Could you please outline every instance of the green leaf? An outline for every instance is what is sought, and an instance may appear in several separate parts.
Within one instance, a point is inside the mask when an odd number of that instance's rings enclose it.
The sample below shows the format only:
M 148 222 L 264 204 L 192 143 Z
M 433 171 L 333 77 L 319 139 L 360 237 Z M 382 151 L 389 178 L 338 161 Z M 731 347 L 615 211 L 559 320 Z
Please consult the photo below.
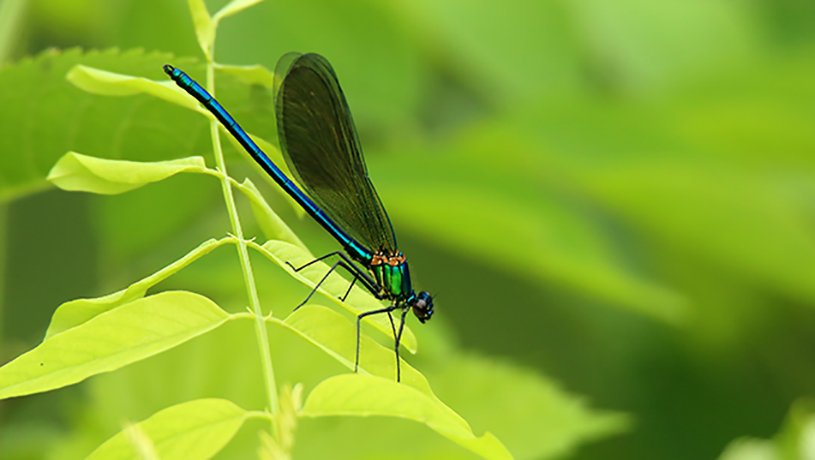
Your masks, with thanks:
M 527 369 L 472 355 L 453 354 L 442 361 L 437 361 L 427 373 L 433 384 L 436 394 L 450 406 L 456 409 L 476 430 L 487 429 L 495 433 L 518 458 L 564 458 L 582 443 L 620 433 L 629 426 L 629 418 L 621 414 L 591 410 L 583 399 L 567 394 L 551 381 Z
M 113 98 L 96 96 L 80 90 L 65 79 L 66 73 L 78 64 L 103 68 L 125 74 L 163 77 L 161 66 L 171 59 L 180 65 L 194 67 L 189 58 L 174 58 L 170 55 L 157 53 L 145 54 L 142 50 L 123 52 L 116 50 L 84 53 L 78 50 L 60 51 L 48 50 L 36 57 L 0 67 L 0 106 L 21 109 L 0 111 L 0 150 L 9 154 L 0 155 L 0 169 L 3 173 L 0 183 L 0 201 L 6 201 L 52 186 L 44 179 L 58 159 L 68 151 L 79 151 L 101 157 L 137 160 L 161 160 L 193 155 L 203 150 L 198 141 L 209 140 L 207 133 L 199 133 L 207 121 L 199 115 L 175 108 L 152 97 Z M 189 133 L 180 140 L 178 132 Z M 151 123 L 139 123 L 147 119 Z
M 243 10 L 259 3 L 264 0 L 233 0 L 226 5 L 213 16 L 213 20 L 217 22 L 221 19 L 235 14 Z
M 187 172 L 204 173 L 208 171 L 202 157 L 194 157 L 158 162 L 139 162 L 120 160 L 112 160 L 92 157 L 73 152 L 69 152 L 56 163 L 46 179 L 64 190 L 73 191 L 81 191 L 102 194 L 118 194 L 133 190 L 149 183 L 161 181 L 178 173 Z
M 196 35 L 200 46 L 205 56 L 211 60 L 211 53 L 215 38 L 217 25 L 212 19 L 206 7 L 204 0 L 188 0 L 188 6 L 191 14 Z
M 412 387 L 379 377 L 356 374 L 344 374 L 327 379 L 314 388 L 306 400 L 301 415 L 307 417 L 342 416 L 371 416 L 378 415 L 404 418 L 425 424 L 432 429 L 486 459 L 509 459 L 513 458 L 500 441 L 487 431 L 483 437 L 476 437 L 472 432 L 467 422 L 437 399 Z
M 267 239 L 281 240 L 299 247 L 308 252 L 308 250 L 304 243 L 298 237 L 288 226 L 272 209 L 262 196 L 259 191 L 251 180 L 247 178 L 244 182 L 237 187 L 249 200 L 254 215 L 257 222 Z
M 108 440 L 87 457 L 88 460 L 117 459 L 142 459 L 137 448 L 133 445 L 131 433 L 136 429 L 153 443 L 157 458 L 164 460 L 182 459 L 184 460 L 209 459 L 221 450 L 232 438 L 248 417 L 248 412 L 226 399 L 200 399 L 173 406 L 156 413 L 149 418 L 133 426 L 127 428 Z
M 173 80 L 158 81 L 106 71 L 82 65 L 77 65 L 68 72 L 66 79 L 79 88 L 89 93 L 104 96 L 130 96 L 145 93 L 175 104 L 184 107 L 200 111 L 204 113 L 195 99 L 178 87 Z
M 80 299 L 67 302 L 59 306 L 53 316 L 45 336 L 46 339 L 79 325 L 102 313 L 131 302 L 144 296 L 148 289 L 171 276 L 194 261 L 226 243 L 235 241 L 230 237 L 217 240 L 211 239 L 206 241 L 180 259 L 157 272 L 129 286 L 125 289 L 103 297 L 90 299 Z
M 251 85 L 260 85 L 270 89 L 274 88 L 275 84 L 275 75 L 265 67 L 260 65 L 245 66 L 223 65 L 217 65 L 215 69 L 234 76 L 246 84 Z
M 93 94 L 112 96 L 126 96 L 145 93 L 195 111 L 213 119 L 212 115 L 206 110 L 201 107 L 200 103 L 178 87 L 174 82 L 169 80 L 160 82 L 137 77 L 128 76 L 82 66 L 77 66 L 68 74 L 68 79 L 78 87 Z M 243 67 L 227 66 L 219 66 L 218 69 L 237 78 L 247 85 L 261 84 L 271 88 L 274 83 L 274 75 L 262 66 Z M 289 178 L 293 177 L 278 149 L 260 137 L 248 134 Z M 273 182 L 266 172 L 245 152 L 243 147 L 219 123 L 219 127 L 227 133 L 227 139 L 235 148 L 254 168 L 262 177 L 266 177 L 269 182 Z M 286 198 L 300 216 L 305 212 L 286 194 Z
M 271 240 L 260 246 L 253 243 L 249 245 L 262 253 L 303 283 L 312 288 L 323 278 L 330 268 L 327 264 L 321 261 L 313 264 L 295 273 L 286 263 L 287 261 L 296 268 L 314 260 L 313 256 L 299 248 L 286 242 Z M 355 285 L 347 297 L 345 302 L 340 301 L 351 282 L 334 271 L 320 286 L 319 291 L 356 316 L 365 311 L 380 309 L 384 306 L 365 289 Z M 387 336 L 392 336 L 391 325 L 386 315 L 370 315 L 362 320 L 372 325 Z M 409 326 L 405 325 L 401 342 L 409 352 L 415 353 L 417 349 L 417 344 L 415 336 Z
M 187 201 L 192 200 L 192 203 L 181 203 L 182 210 L 165 211 L 165 208 L 145 207 L 129 199 L 132 208 L 122 215 L 118 215 L 118 211 L 123 208 L 119 203 L 106 209 L 105 217 L 141 221 L 151 219 L 161 222 L 149 228 L 157 230 L 151 232 L 140 232 L 134 239 L 149 240 L 153 235 L 159 236 L 163 229 L 172 229 L 175 225 L 190 221 L 191 215 L 204 208 L 209 201 L 202 198 L 202 191 L 198 189 L 200 183 L 186 183 L 182 189 L 172 194 L 174 198 Z M 104 94 L 133 94 L 141 92 L 162 98 L 205 115 L 208 120 L 213 117 L 193 99 L 169 80 L 159 83 L 153 81 L 89 69 L 81 69 L 83 73 L 95 86 L 88 88 Z M 253 88 L 235 78 L 228 77 L 218 79 L 225 106 L 234 106 L 228 102 L 236 100 L 233 95 L 237 92 L 241 95 L 238 114 L 247 112 L 245 106 L 241 105 L 245 99 L 253 101 L 250 105 L 251 115 L 269 112 L 261 100 L 254 102 L 257 98 Z M 164 134 L 168 133 L 174 138 L 167 144 L 162 144 L 160 148 L 182 141 L 182 145 L 176 153 L 189 150 L 195 145 L 187 142 L 208 131 L 200 129 L 201 125 L 191 129 L 187 127 L 177 127 L 174 119 L 164 124 L 151 122 L 147 126 L 157 126 Z M 117 241 L 123 239 L 121 227 L 132 228 L 130 225 L 118 223 L 111 225 L 117 229 L 117 235 L 107 235 L 102 241 Z M 145 123 L 139 119 L 121 121 L 127 127 L 121 131 L 126 133 L 130 126 L 141 126 Z M 269 156 L 280 157 L 275 148 L 268 148 Z M 171 107 L 156 100 L 162 110 L 171 111 Z M 264 132 L 273 132 L 274 124 L 267 130 L 266 123 L 262 123 Z M 138 148 L 144 149 L 144 139 L 150 139 L 157 136 L 146 136 L 140 139 L 143 145 Z M 259 118 L 261 122 L 266 122 L 262 117 L 252 116 L 246 117 L 251 121 Z M 238 152 L 243 152 L 243 147 L 233 143 Z M 250 164 L 256 164 L 248 155 L 244 154 Z M 154 214 L 159 211 L 170 215 L 158 216 Z M 280 235 L 293 242 L 289 235 Z M 212 148 L 207 146 L 197 148 L 199 150 Z M 261 171 L 262 177 L 269 177 L 265 172 Z M 145 196 L 144 201 L 156 198 Z M 104 152 L 101 156 L 108 156 L 109 152 Z M 287 200 L 291 201 L 291 197 L 285 196 Z M 232 135 L 227 137 L 232 142 Z M 192 137 L 189 133 L 197 134 Z
M 83 380 L 96 374 L 111 371 L 174 347 L 219 326 L 229 319 L 229 315 L 210 300 L 200 295 L 183 291 L 169 291 L 138 300 L 98 315 L 85 323 L 44 340 L 40 345 L 0 368 L 0 399 L 36 393 L 63 387 Z
M 800 399 L 793 404 L 780 431 L 770 440 L 751 438 L 740 438 L 733 441 L 729 444 L 718 460 L 786 460 L 811 459 L 815 453 L 815 402 L 810 399 Z
M 815 454 L 815 400 L 808 398 L 803 398 L 794 402 L 779 433 L 775 436 L 774 440 L 782 459 L 811 459 Z
M 782 460 L 777 451 L 776 447 L 772 441 L 748 438 L 741 438 L 731 442 L 726 448 L 724 452 L 718 458 L 718 460 Z M 794 456 L 791 460 L 799 458 Z M 808 457 L 799 457 L 803 459 Z
M 351 323 L 338 313 L 320 305 L 306 305 L 293 312 L 283 321 L 273 318 L 269 320 L 288 328 L 319 347 L 353 371 L 356 354 L 356 325 Z M 395 354 L 392 348 L 385 347 L 363 334 L 360 338 L 360 356 L 359 371 L 386 378 L 395 379 Z M 433 394 L 425 377 L 400 357 L 401 382 L 429 395 Z

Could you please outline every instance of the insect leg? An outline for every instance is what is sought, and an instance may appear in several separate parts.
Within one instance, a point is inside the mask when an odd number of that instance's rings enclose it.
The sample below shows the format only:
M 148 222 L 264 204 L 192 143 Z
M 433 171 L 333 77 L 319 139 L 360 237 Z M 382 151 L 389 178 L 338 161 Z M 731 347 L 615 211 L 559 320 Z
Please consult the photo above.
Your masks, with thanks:
M 356 351 L 355 366 L 354 371 L 357 372 L 358 370 L 359 357 L 360 339 L 360 325 L 361 319 L 367 316 L 383 313 L 389 313 L 399 307 L 397 305 L 393 305 L 388 307 L 381 309 L 364 312 L 357 316 L 357 324 L 356 347 Z
M 355 283 L 358 279 L 372 295 L 381 300 L 382 296 L 375 280 L 355 265 L 345 253 L 339 251 L 335 251 L 309 262 L 298 268 L 293 267 L 289 262 L 285 262 L 296 272 L 314 263 L 325 259 L 332 256 L 338 256 L 341 260 L 336 262 L 315 286 L 303 302 L 294 309 L 296 311 L 309 300 L 321 285 L 337 267 L 343 267 L 354 276 L 350 286 L 341 300 L 344 301 Z
M 395 350 L 396 358 L 397 382 L 401 381 L 400 380 L 400 370 L 399 347 L 400 341 L 403 330 L 407 312 L 411 310 L 408 308 L 404 308 L 401 316 L 400 327 L 398 333 L 395 337 Z

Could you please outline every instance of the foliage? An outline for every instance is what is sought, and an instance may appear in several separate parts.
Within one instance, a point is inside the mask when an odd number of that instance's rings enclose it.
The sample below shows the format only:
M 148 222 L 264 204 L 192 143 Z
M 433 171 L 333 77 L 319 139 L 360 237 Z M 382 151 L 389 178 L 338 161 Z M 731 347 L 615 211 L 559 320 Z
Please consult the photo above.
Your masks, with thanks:
M 405 359 L 438 399 L 466 420 L 476 435 L 492 432 L 516 458 L 714 458 L 719 455 L 789 455 L 788 445 L 807 445 L 806 430 L 782 425 L 814 388 L 813 198 L 815 5 L 802 1 L 644 0 L 430 0 L 267 1 L 233 15 L 190 14 L 188 1 L 169 0 L 4 0 L 0 4 L 0 219 L 1 358 L 3 363 L 101 316 L 166 293 L 196 292 L 233 319 L 174 348 L 63 389 L 0 401 L 0 458 L 82 458 L 119 432 L 148 459 L 159 447 L 154 430 L 138 424 L 188 401 L 229 401 L 244 411 L 239 429 L 217 458 L 273 457 L 291 450 L 301 458 L 453 458 L 475 455 L 422 423 L 397 417 L 304 417 L 300 403 L 325 381 L 348 372 L 353 342 L 353 311 L 375 305 L 363 293 L 343 304 L 330 295 L 317 295 L 303 312 L 288 314 L 309 293 L 312 277 L 295 277 L 280 263 L 336 249 L 336 244 L 260 173 L 228 137 L 221 141 L 244 237 L 237 237 L 224 207 L 222 182 L 208 118 L 175 96 L 160 67 L 169 62 L 217 89 L 217 97 L 270 154 L 276 156 L 271 67 L 287 51 L 320 52 L 333 63 L 355 116 L 371 174 L 410 260 L 415 284 L 438 298 L 434 322 L 417 328 Z M 266 322 L 277 386 L 279 429 L 270 429 L 270 405 L 243 269 L 234 253 L 244 241 Z M 371 373 L 392 378 L 392 350 L 380 323 L 363 328 Z M 65 152 L 66 182 L 74 180 L 121 194 L 65 193 L 45 178 Z M 208 10 L 233 12 L 249 3 L 207 0 Z M 635 421 L 622 435 L 627 418 L 591 406 L 624 411 Z M 133 186 L 136 172 L 151 183 Z
M 82 109 L 61 123 L 71 145 L 80 145 L 74 133 L 87 129 L 99 134 L 105 130 L 104 123 L 122 115 L 103 106 L 89 110 L 97 101 L 71 91 L 52 77 L 55 60 L 60 71 L 75 63 L 65 74 L 66 80 L 82 91 L 104 97 L 130 97 L 143 94 L 181 107 L 209 118 L 216 169 L 208 168 L 203 156 L 147 162 L 130 160 L 124 151 L 111 152 L 104 158 L 69 152 L 60 158 L 44 179 L 64 190 L 117 196 L 183 173 L 211 176 L 221 181 L 233 234 L 219 240 L 211 239 L 164 268 L 119 291 L 103 297 L 68 301 L 55 310 L 43 343 L 0 368 L 0 398 L 11 398 L 58 389 L 166 352 L 232 322 L 247 321 L 255 325 L 262 380 L 265 384 L 266 410 L 250 411 L 225 398 L 201 398 L 175 404 L 127 427 L 94 450 L 87 458 L 210 458 L 222 451 L 248 419 L 266 420 L 272 429 L 261 432 L 259 456 L 279 460 L 293 455 L 298 418 L 390 416 L 419 422 L 482 458 L 513 458 L 503 444 L 489 432 L 476 437 L 467 422 L 435 396 L 425 376 L 403 361 L 401 384 L 393 380 L 395 370 L 392 351 L 368 337 L 361 338 L 359 373 L 334 375 L 309 388 L 305 402 L 301 402 L 302 384 L 278 392 L 266 324 L 278 325 L 347 367 L 354 370 L 353 325 L 340 314 L 320 305 L 306 305 L 281 319 L 261 311 L 249 250 L 265 256 L 292 276 L 313 289 L 329 268 L 320 262 L 298 273 L 286 268 L 287 262 L 298 266 L 314 258 L 248 179 L 241 184 L 228 176 L 216 120 L 174 84 L 91 67 L 88 62 L 108 68 L 128 68 L 128 64 L 106 66 L 104 61 L 125 61 L 132 67 L 160 58 L 133 53 L 104 53 L 87 58 L 79 52 L 63 55 L 51 51 L 5 72 L 8 79 L 28 77 L 29 88 L 42 91 L 36 80 L 50 80 L 55 92 L 68 94 L 57 106 L 54 95 L 42 96 L 44 113 Z M 580 422 L 560 432 L 554 443 L 534 442 L 535 433 L 514 440 L 527 457 L 562 452 L 582 438 L 615 432 L 625 425 L 624 418 L 612 414 L 592 413 L 541 382 L 527 381 L 513 385 L 511 369 L 489 369 L 488 363 L 470 360 L 474 381 L 504 375 L 511 380 L 495 389 L 506 396 L 525 385 L 535 393 L 548 393 L 547 405 L 534 412 L 518 410 L 502 429 L 535 424 L 553 414 L 576 417 Z M 147 291 L 224 244 L 236 246 L 249 300 L 249 311 L 229 313 L 207 297 L 187 290 L 167 290 L 147 296 Z M 212 70 L 217 70 L 240 84 L 271 87 L 275 79 L 261 66 L 247 68 L 218 65 L 211 60 L 218 21 L 256 3 L 235 0 L 211 17 L 202 2 L 189 1 L 197 38 L 207 61 L 207 86 L 213 88 Z M 49 157 L 48 147 L 31 147 L 14 158 L 7 157 L 5 171 L 21 171 L 5 189 L 7 199 L 45 187 L 41 169 L 26 169 L 25 162 Z M 319 290 L 354 316 L 380 305 L 370 294 L 356 286 L 346 300 L 340 300 L 349 282 L 334 272 Z M 249 200 L 258 225 L 269 240 L 262 245 L 243 238 L 243 229 L 231 190 L 241 191 Z M 151 126 L 149 130 L 177 133 L 191 123 L 183 119 Z M 366 317 L 371 330 L 387 337 L 391 325 L 382 317 Z M 417 340 L 408 326 L 402 343 L 406 351 L 417 352 Z M 461 399 L 461 408 L 479 404 L 478 397 Z M 524 403 L 510 396 L 508 402 L 522 409 Z M 460 359 L 454 350 L 444 358 L 453 362 Z M 36 124 L 42 122 L 36 117 L 16 121 Z M 430 444 L 424 455 L 440 455 Z M 299 365 L 319 367 L 307 359 Z M 325 443 L 323 457 L 334 448 Z M 503 407 L 493 407 L 492 414 L 502 413 Z M 166 152 L 152 151 L 151 155 L 161 156 Z M 65 145 L 64 137 L 54 144 Z
M 815 453 L 813 449 L 813 437 L 815 433 L 815 418 L 813 418 L 812 400 L 800 400 L 793 405 L 781 430 L 774 438 L 769 440 L 750 438 L 739 438 L 730 443 L 719 458 L 721 460 L 784 460 L 805 459 L 812 458 Z

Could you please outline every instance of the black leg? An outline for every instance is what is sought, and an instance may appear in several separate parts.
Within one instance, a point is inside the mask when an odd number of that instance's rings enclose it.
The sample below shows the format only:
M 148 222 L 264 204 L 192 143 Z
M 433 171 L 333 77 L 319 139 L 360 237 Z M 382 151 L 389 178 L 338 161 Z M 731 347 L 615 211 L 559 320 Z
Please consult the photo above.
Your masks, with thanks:
M 382 300 L 383 297 L 375 280 L 369 275 L 356 266 L 346 254 L 340 251 L 336 251 L 313 260 L 297 268 L 287 261 L 286 264 L 290 266 L 295 273 L 317 262 L 333 256 L 338 256 L 341 260 L 334 264 L 322 279 L 315 286 L 304 301 L 294 309 L 296 311 L 310 299 L 322 283 L 327 279 L 328 275 L 338 267 L 343 267 L 354 277 L 349 287 L 344 296 L 340 297 L 343 302 L 358 279 L 368 291 L 378 299 Z
M 389 313 L 399 307 L 396 305 L 395 305 L 381 309 L 368 311 L 358 315 L 357 320 L 356 348 L 355 367 L 354 372 L 358 371 L 359 354 L 360 340 L 360 323 L 362 318 L 375 314 L 386 313 L 391 314 Z
M 400 380 L 400 370 L 399 347 L 400 341 L 403 330 L 404 325 L 407 312 L 411 310 L 408 308 L 404 308 L 401 317 L 399 332 L 395 337 L 395 352 L 396 356 L 397 382 L 401 381 Z
M 397 333 L 395 327 L 395 326 L 391 312 L 388 312 L 388 317 L 390 321 L 390 323 L 392 327 L 392 331 L 394 339 L 396 339 L 397 335 Z
M 342 264 L 342 261 L 337 261 L 329 270 L 323 277 L 315 286 L 303 302 L 296 307 L 293 311 L 297 310 L 306 303 L 307 303 L 320 286 L 336 268 L 338 265 Z
M 356 282 L 358 278 L 355 273 L 355 275 L 354 278 L 350 284 L 346 292 L 340 299 L 341 301 L 345 302 L 346 299 L 351 290 Z
M 291 267 L 296 273 L 303 269 L 315 263 L 335 255 L 340 256 L 344 256 L 345 254 L 339 251 L 335 251 L 315 259 L 303 265 L 296 269 L 289 261 L 284 262 Z

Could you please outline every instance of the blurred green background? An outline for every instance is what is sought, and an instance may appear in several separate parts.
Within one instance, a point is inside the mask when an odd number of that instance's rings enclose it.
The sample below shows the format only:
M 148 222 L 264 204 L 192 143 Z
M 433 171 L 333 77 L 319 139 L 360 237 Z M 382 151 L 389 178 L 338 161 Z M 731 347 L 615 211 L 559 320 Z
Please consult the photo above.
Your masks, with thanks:
M 772 438 L 792 405 L 815 390 L 815 111 L 815 2 L 794 0 L 508 0 L 268 1 L 223 21 L 218 32 L 215 59 L 224 64 L 273 66 L 285 51 L 319 52 L 333 63 L 354 114 L 374 182 L 390 214 L 417 285 L 437 295 L 434 322 L 411 325 L 422 343 L 415 364 L 446 340 L 483 359 L 536 372 L 601 409 L 630 414 L 633 423 L 626 432 L 552 453 L 514 451 L 517 458 L 632 459 L 716 459 L 734 438 Z M 39 344 L 54 308 L 67 300 L 111 293 L 175 260 L 206 238 L 223 236 L 228 226 L 218 185 L 204 178 L 180 177 L 124 195 L 103 197 L 54 191 L 43 179 L 54 162 L 68 150 L 109 158 L 149 161 L 204 154 L 212 164 L 204 119 L 148 97 L 102 98 L 84 94 L 63 79 L 74 63 L 164 80 L 160 65 L 170 60 L 201 78 L 200 54 L 184 0 L 0 0 L 0 332 L 0 363 Z M 172 377 L 147 378 L 137 365 L 86 384 L 36 396 L 0 402 L 0 458 L 80 458 L 96 446 L 76 433 L 103 432 L 101 420 L 120 422 L 112 407 L 138 404 L 132 394 L 149 394 L 167 404 L 178 402 L 166 393 Z M 197 290 L 240 310 L 244 305 L 240 273 L 231 251 L 221 250 L 162 286 Z M 218 84 L 221 100 L 248 129 L 274 142 L 273 110 L 269 93 L 224 79 Z M 313 222 L 299 219 L 274 187 L 262 191 L 316 254 L 335 245 Z M 271 267 L 259 267 L 262 293 L 283 311 L 308 292 Z M 255 173 L 242 157 L 230 151 L 230 173 L 237 178 Z M 243 357 L 245 386 L 258 381 L 255 355 Z M 207 1 L 211 13 L 227 2 Z M 473 428 L 496 430 L 487 421 Z M 542 436 L 552 427 L 531 427 Z

